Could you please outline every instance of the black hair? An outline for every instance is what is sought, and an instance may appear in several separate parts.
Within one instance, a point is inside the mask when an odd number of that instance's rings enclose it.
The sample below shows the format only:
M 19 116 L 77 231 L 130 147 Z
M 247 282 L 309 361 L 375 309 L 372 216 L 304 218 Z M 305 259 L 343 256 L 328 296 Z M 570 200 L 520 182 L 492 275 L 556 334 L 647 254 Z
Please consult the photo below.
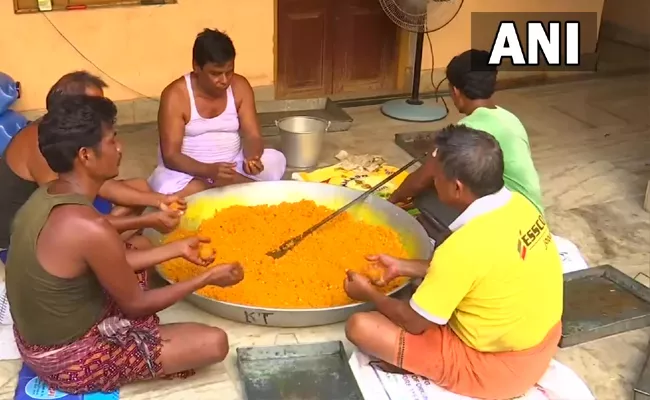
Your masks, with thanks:
M 504 185 L 503 175 L 504 171 L 504 165 L 503 154 L 498 142 L 488 133 L 461 125 L 449 125 L 438 133 L 434 139 L 435 157 L 440 163 L 444 175 L 449 179 L 456 179 L 467 186 L 477 197 L 481 197 L 498 192 Z
M 202 69 L 206 64 L 211 63 L 218 65 L 222 65 L 235 59 L 236 54 L 234 45 L 230 37 L 224 32 L 218 30 L 208 29 L 204 29 L 196 38 L 193 47 L 193 61 Z
M 52 86 L 47 95 L 46 100 L 46 107 L 48 110 L 52 107 L 64 97 L 68 95 L 81 95 L 85 94 L 87 88 L 92 88 L 103 89 L 109 86 L 98 76 L 93 75 L 86 71 L 76 71 L 67 74 L 62 77 Z
M 112 128 L 116 121 L 117 110 L 115 104 L 109 99 L 101 97 L 82 95 L 65 96 L 51 109 L 45 114 L 38 126 L 38 144 L 41 152 L 51 169 L 55 172 L 60 174 L 72 171 L 75 159 L 81 148 L 92 148 L 97 152 L 106 128 Z
M 470 100 L 482 100 L 489 99 L 495 92 L 497 77 L 497 68 L 488 64 L 490 53 L 486 51 L 471 49 L 456 56 L 450 61 L 446 69 L 446 77 L 450 84 L 456 88 Z

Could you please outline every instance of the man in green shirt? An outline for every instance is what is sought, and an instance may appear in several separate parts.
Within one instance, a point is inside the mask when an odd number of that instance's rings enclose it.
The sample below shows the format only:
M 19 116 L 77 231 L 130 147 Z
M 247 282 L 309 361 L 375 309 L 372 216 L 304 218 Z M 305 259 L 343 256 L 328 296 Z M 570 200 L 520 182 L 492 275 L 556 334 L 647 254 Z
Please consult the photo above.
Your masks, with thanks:
M 543 213 L 542 197 L 539 178 L 532 159 L 527 133 L 520 120 L 513 114 L 495 104 L 493 99 L 497 78 L 497 67 L 488 67 L 489 52 L 471 49 L 453 58 L 447 66 L 446 73 L 452 100 L 459 112 L 465 115 L 458 123 L 490 134 L 497 140 L 504 154 L 504 180 L 506 188 L 520 193 L 533 203 L 538 210 Z M 420 194 L 430 187 L 433 177 L 433 158 L 428 159 L 405 180 L 388 200 L 394 203 L 403 202 Z

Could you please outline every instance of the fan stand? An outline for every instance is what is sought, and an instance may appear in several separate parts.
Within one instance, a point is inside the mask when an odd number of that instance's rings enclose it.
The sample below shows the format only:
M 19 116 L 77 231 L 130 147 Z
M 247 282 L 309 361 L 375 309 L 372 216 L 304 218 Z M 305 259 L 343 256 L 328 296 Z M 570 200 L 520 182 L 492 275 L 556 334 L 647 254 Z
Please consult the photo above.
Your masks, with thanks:
M 417 32 L 413 74 L 413 83 L 410 99 L 400 99 L 388 101 L 382 105 L 381 112 L 388 117 L 398 120 L 412 122 L 431 122 L 441 120 L 447 116 L 447 110 L 445 106 L 431 105 L 425 105 L 420 98 L 420 77 L 421 73 L 424 38 L 425 32 Z

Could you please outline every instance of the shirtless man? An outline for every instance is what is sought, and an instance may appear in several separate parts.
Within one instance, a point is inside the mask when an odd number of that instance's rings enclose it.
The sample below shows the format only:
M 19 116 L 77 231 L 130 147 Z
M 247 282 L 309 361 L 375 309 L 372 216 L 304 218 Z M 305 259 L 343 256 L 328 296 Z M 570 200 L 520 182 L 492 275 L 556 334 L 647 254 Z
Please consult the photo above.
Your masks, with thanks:
M 9 235 L 11 222 L 18 210 L 38 187 L 57 179 L 58 175 L 49 167 L 38 147 L 38 129 L 40 119 L 29 124 L 11 140 L 0 161 L 0 179 L 3 183 L 4 190 L 0 192 L 0 249 L 6 249 L 9 244 Z M 179 221 L 178 213 L 167 208 L 171 203 L 181 200 L 174 196 L 165 196 L 152 191 L 145 180 L 141 179 L 118 180 L 110 179 L 103 184 L 99 191 L 100 196 L 117 205 L 110 210 L 109 220 L 120 232 L 150 227 L 165 232 L 176 227 Z M 46 99 L 46 105 L 49 110 L 67 96 L 85 94 L 92 96 L 104 96 L 103 89 L 108 86 L 102 79 L 84 71 L 77 71 L 65 75 L 56 82 L 50 90 Z M 168 210 L 141 216 L 142 209 L 147 206 L 167 209 Z M 130 243 L 141 247 L 146 245 L 144 241 L 129 237 Z M 2 250 L 0 254 L 1 261 L 6 261 L 6 251 Z M 101 200 L 95 204 L 101 204 Z
M 193 48 L 193 71 L 171 83 L 162 91 L 158 119 L 160 142 L 159 164 L 148 180 L 154 190 L 164 194 L 175 194 L 182 197 L 210 188 L 254 181 L 270 181 L 282 179 L 286 166 L 286 159 L 280 151 L 264 148 L 252 87 L 246 78 L 234 73 L 235 59 L 235 48 L 230 38 L 224 33 L 217 30 L 206 29 L 197 36 Z
M 169 376 L 188 377 L 190 370 L 223 361 L 229 349 L 226 332 L 218 328 L 198 323 L 160 324 L 156 313 L 173 305 L 195 291 L 208 285 L 227 286 L 235 285 L 243 279 L 243 269 L 236 263 L 207 267 L 213 260 L 199 258 L 199 246 L 208 245 L 209 239 L 191 237 L 148 250 L 126 250 L 115 228 L 91 205 L 103 184 L 118 175 L 121 153 L 114 126 L 117 107 L 105 97 L 69 96 L 45 115 L 38 128 L 39 147 L 50 168 L 59 175 L 57 179 L 37 189 L 17 214 L 13 227 L 6 271 L 7 293 L 14 322 L 16 341 L 23 360 L 41 379 L 53 387 L 67 393 L 111 392 L 130 382 Z M 144 273 L 148 267 L 180 256 L 200 266 L 204 272 L 189 280 L 155 289 L 147 289 Z

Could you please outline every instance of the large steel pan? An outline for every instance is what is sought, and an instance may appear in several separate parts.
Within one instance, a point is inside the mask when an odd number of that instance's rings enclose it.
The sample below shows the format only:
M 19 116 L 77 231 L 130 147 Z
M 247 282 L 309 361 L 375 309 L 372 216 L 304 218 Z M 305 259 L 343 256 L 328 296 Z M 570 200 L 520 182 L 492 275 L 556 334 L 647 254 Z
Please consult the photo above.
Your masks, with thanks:
M 276 182 L 257 182 L 212 189 L 187 197 L 188 209 L 181 223 L 184 227 L 197 227 L 201 220 L 213 216 L 216 211 L 236 204 L 249 206 L 299 201 L 305 199 L 314 201 L 318 204 L 334 208 L 342 206 L 362 193 L 356 190 L 327 184 L 292 181 L 278 181 Z M 205 311 L 214 315 L 236 321 L 265 326 L 286 327 L 302 327 L 324 325 L 344 321 L 353 313 L 372 309 L 372 303 L 359 303 L 327 308 L 303 309 L 260 308 L 214 300 L 197 294 L 190 294 L 187 300 Z M 365 222 L 390 226 L 398 233 L 410 256 L 419 259 L 428 259 L 432 252 L 432 245 L 423 227 L 408 213 L 396 206 L 376 196 L 370 196 L 365 202 L 351 209 L 350 213 Z M 149 228 L 143 233 L 155 243 L 160 242 L 163 235 Z M 406 288 L 406 284 L 389 293 L 394 296 Z M 167 282 L 172 283 L 158 267 L 157 272 Z

